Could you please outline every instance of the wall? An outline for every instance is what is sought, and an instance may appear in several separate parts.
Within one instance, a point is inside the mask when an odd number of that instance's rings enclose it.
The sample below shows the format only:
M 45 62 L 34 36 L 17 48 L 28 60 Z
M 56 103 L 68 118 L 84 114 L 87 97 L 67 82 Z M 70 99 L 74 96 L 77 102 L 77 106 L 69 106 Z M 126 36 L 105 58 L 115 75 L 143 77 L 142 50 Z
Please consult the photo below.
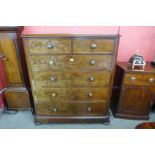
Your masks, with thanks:
M 140 54 L 144 56 L 144 58 L 148 61 L 152 61 L 152 59 L 155 59 L 155 26 L 135 26 L 130 27 L 128 26 L 126 27 L 121 27 L 120 32 L 120 33 L 122 36 L 120 40 L 120 44 L 118 54 L 118 61 L 127 61 L 129 57 L 131 57 L 135 52 L 136 48 L 139 48 L 140 52 Z
M 155 26 L 121 26 L 120 29 L 120 33 L 121 35 L 117 61 L 128 61 L 128 58 L 132 56 L 135 52 L 138 47 L 140 51 L 140 54 L 144 56 L 144 57 L 147 61 L 151 61 L 154 57 L 155 60 Z M 83 33 L 92 34 L 90 33 L 101 34 L 117 34 L 118 32 L 118 26 L 69 26 L 26 26 L 24 30 L 23 34 L 28 34 L 35 33 L 33 34 L 54 33 L 74 33 L 76 34 Z M 4 71 L 2 66 L 2 62 L 0 62 L 0 91 L 5 85 L 5 80 Z M 0 109 L 2 106 L 2 99 L 0 96 Z

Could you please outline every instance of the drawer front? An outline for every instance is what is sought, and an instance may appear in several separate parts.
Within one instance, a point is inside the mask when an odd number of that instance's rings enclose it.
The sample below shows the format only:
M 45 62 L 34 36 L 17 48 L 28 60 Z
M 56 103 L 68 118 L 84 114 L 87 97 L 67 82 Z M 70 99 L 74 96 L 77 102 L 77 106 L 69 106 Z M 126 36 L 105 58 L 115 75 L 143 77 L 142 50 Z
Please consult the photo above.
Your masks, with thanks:
M 71 39 L 67 38 L 51 38 L 47 39 L 32 39 L 28 40 L 28 46 L 30 55 L 31 54 L 45 54 L 62 53 L 70 53 L 71 51 Z
M 32 77 L 33 75 L 34 85 L 39 86 L 51 86 L 55 87 L 60 86 L 58 87 L 76 86 L 104 86 L 109 85 L 110 79 L 110 72 L 108 71 L 91 71 L 93 72 L 87 71 L 82 71 L 84 72 L 78 71 L 74 71 L 70 72 L 64 71 L 44 71 L 40 72 L 33 72 Z
M 37 88 L 37 90 L 35 91 L 37 102 L 48 102 L 61 101 L 78 100 L 106 100 L 108 99 L 109 89 L 108 87 L 102 88 L 45 88 L 41 87 L 43 88 Z
M 41 103 L 35 104 L 35 108 L 37 116 L 38 115 L 70 115 L 106 115 L 107 113 L 107 105 L 106 101 L 102 101 L 101 103 L 55 103 L 51 104 L 47 103 Z
M 138 74 L 126 73 L 124 79 L 124 84 L 129 85 L 145 85 L 143 86 L 147 85 L 150 85 L 151 86 L 155 85 L 155 74 Z
M 84 53 L 102 52 L 100 53 L 113 52 L 114 50 L 114 40 L 112 39 L 74 39 L 73 42 L 73 52 L 77 53 L 86 52 Z
M 101 55 L 103 56 L 95 55 L 94 56 L 88 55 L 83 55 L 77 56 L 79 55 L 73 55 L 72 57 L 68 55 L 52 56 L 38 56 L 34 55 L 36 56 L 31 56 L 30 58 L 32 69 L 32 71 L 38 71 L 48 69 L 74 69 L 78 68 L 79 69 L 102 69 L 109 70 L 111 69 L 112 61 L 112 56 L 108 55 Z

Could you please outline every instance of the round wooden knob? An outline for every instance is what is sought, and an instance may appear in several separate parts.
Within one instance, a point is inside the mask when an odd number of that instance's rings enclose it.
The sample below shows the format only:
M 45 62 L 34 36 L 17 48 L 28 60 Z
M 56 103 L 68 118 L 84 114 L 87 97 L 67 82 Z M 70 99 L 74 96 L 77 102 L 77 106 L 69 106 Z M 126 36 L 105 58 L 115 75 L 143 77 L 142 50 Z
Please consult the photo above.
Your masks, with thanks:
M 53 76 L 49 79 L 52 81 L 55 81 L 56 79 L 57 78 Z
M 95 80 L 94 77 L 90 77 L 89 80 L 89 81 L 93 82 Z
M 58 112 L 58 108 L 57 107 L 53 107 L 52 110 L 54 112 Z
M 91 43 L 91 48 L 94 49 L 98 46 L 94 43 L 92 45 Z
M 55 61 L 51 60 L 47 63 L 51 66 L 55 63 L 53 62 Z
M 54 45 L 50 42 L 48 42 L 47 47 L 48 48 L 50 49 L 54 47 Z
M 136 77 L 130 77 L 131 82 L 132 81 L 135 81 L 136 79 Z
M 87 110 L 89 111 L 87 112 L 89 112 L 93 111 L 92 110 L 91 106 L 90 108 L 89 106 Z
M 74 62 L 74 58 L 70 58 L 70 62 Z
M 56 97 L 56 93 L 52 93 L 52 97 Z
M 155 79 L 153 78 L 149 78 L 149 82 L 151 83 L 155 81 Z
M 90 96 L 93 96 L 93 94 L 94 93 L 90 92 L 89 91 L 88 96 L 92 97 Z
M 91 60 L 90 63 L 92 65 L 93 65 L 97 62 L 95 60 Z

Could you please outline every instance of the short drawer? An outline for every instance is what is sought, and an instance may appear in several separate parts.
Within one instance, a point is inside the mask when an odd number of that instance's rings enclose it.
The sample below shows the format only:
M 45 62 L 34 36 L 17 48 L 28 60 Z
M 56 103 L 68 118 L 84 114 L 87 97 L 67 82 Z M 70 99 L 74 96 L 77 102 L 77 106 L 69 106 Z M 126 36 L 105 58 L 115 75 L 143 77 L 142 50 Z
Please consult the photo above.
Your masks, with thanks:
M 75 68 L 82 69 L 101 69 L 110 70 L 112 65 L 112 58 L 114 58 L 110 55 L 100 55 L 102 56 L 96 55 L 71 55 L 73 56 L 69 55 L 46 55 L 42 56 L 36 55 L 35 56 L 31 56 L 30 59 L 32 70 L 33 71 L 37 71 L 49 69 L 77 69 Z
M 61 71 L 52 71 L 48 70 L 50 71 L 35 72 L 34 71 L 32 75 L 33 77 L 33 84 L 36 86 L 41 86 L 39 87 L 46 86 L 62 87 L 73 86 L 105 86 L 109 85 L 111 75 L 110 71 L 69 71 L 71 72 L 63 70 Z
M 126 73 L 124 77 L 124 84 L 129 85 L 145 85 L 143 86 L 147 85 L 151 85 L 149 86 L 155 85 L 155 74 L 143 74 L 145 73 L 141 74 L 140 73 L 138 74 L 130 73 Z
M 28 45 L 29 53 L 32 54 L 45 54 L 62 53 L 70 53 L 71 51 L 71 39 L 67 38 L 52 38 L 46 39 L 47 38 L 43 39 L 32 39 L 28 40 Z
M 100 52 L 98 53 L 102 52 L 100 53 L 113 52 L 114 50 L 114 40 L 112 39 L 90 39 L 76 38 L 78 39 L 74 39 L 73 42 L 73 52 L 78 53 L 91 53 Z
M 47 103 L 41 103 L 35 104 L 35 109 L 36 115 L 56 115 L 54 116 L 61 115 L 106 115 L 107 113 L 107 102 L 105 101 L 103 101 L 99 103 L 55 103 L 51 104 Z
M 46 102 L 63 101 L 68 101 L 72 100 L 76 101 L 81 100 L 107 100 L 109 95 L 109 89 L 108 87 L 98 88 L 99 87 L 95 88 L 93 87 L 92 89 L 91 87 L 85 88 L 86 87 L 82 88 L 45 88 L 41 87 L 36 89 L 38 90 L 34 91 L 38 103 L 39 102 Z

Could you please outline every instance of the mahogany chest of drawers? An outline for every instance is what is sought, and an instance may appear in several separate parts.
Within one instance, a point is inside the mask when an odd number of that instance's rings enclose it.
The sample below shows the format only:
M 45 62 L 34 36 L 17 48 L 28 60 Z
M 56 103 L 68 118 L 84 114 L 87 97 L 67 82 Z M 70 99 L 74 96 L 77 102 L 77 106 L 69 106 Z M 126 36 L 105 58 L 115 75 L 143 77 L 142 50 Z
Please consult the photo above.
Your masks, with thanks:
M 127 63 L 118 63 L 116 69 L 114 84 L 114 88 L 112 96 L 111 108 L 113 112 L 116 117 L 134 119 L 149 119 L 149 116 L 150 110 L 152 106 L 155 102 L 155 68 L 153 68 L 148 62 L 147 64 L 144 71 L 133 71 L 129 68 L 127 67 Z
M 34 102 L 35 119 L 36 123 L 63 122 L 96 122 L 109 123 L 109 106 L 111 95 L 114 74 L 116 57 L 117 53 L 119 39 L 119 35 L 68 35 L 54 34 L 52 35 L 24 35 L 23 38 L 28 69 L 30 78 Z

